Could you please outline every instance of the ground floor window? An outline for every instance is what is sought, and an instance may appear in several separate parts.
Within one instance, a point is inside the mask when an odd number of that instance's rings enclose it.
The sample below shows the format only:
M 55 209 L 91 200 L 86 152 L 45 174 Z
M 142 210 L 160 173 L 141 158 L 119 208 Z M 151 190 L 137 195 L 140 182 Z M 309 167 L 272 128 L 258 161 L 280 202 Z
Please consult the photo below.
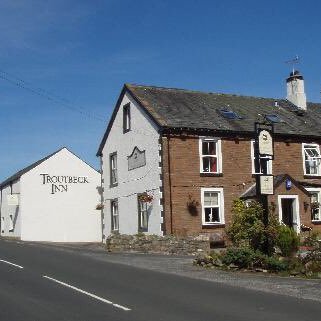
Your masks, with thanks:
M 138 231 L 140 232 L 144 232 L 148 231 L 148 203 L 146 202 L 141 201 L 139 195 L 138 196 Z
M 9 215 L 9 230 L 11 233 L 14 229 L 14 224 L 13 215 Z
M 202 212 L 202 224 L 207 225 L 224 224 L 224 197 L 222 188 L 201 188 Z
M 111 203 L 111 230 L 114 231 L 118 231 L 119 229 L 119 216 L 118 205 L 118 201 L 116 200 L 112 200 Z

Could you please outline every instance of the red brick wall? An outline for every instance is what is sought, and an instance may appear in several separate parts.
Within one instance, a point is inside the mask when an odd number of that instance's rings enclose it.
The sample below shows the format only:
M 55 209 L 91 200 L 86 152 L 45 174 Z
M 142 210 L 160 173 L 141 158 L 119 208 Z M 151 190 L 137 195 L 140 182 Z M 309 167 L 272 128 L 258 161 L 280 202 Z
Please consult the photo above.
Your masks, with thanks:
M 201 187 L 224 187 L 225 214 L 225 221 L 227 225 L 231 220 L 231 208 L 233 200 L 237 198 L 244 192 L 254 183 L 255 179 L 252 175 L 250 138 L 240 139 L 222 138 L 222 176 L 214 176 L 204 177 L 200 175 L 199 140 L 198 136 L 177 136 L 168 138 L 163 136 L 162 141 L 162 151 L 164 195 L 164 228 L 166 234 L 197 234 L 207 232 L 213 232 L 218 230 L 222 230 L 224 226 L 216 226 L 209 228 L 202 227 L 201 200 Z M 310 179 L 304 178 L 303 172 L 302 151 L 302 146 L 301 142 L 285 142 L 277 139 L 274 146 L 275 154 L 275 159 L 273 162 L 273 174 L 288 174 L 297 180 L 321 183 L 321 179 Z M 301 204 L 300 212 L 303 217 L 300 223 L 311 225 L 310 211 L 303 211 L 303 200 L 308 197 L 299 190 L 295 189 Z M 189 199 L 189 195 L 200 204 L 198 208 L 199 212 L 197 216 L 192 216 L 187 209 L 187 203 Z M 276 193 L 287 193 L 281 186 Z M 307 144 L 311 141 L 303 141 Z

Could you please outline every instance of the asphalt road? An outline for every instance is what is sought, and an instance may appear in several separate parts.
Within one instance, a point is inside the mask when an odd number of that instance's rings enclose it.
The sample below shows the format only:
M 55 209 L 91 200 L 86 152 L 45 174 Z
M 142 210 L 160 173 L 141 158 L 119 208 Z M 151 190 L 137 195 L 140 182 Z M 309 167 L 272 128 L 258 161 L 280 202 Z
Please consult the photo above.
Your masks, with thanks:
M 219 283 L 184 277 L 111 262 L 82 254 L 82 251 L 70 251 L 33 244 L 25 244 L 0 240 L 0 321 L 96 321 L 107 320 L 114 321 L 121 320 L 142 321 L 146 320 L 199 321 L 213 320 L 218 321 L 251 320 L 292 320 L 321 320 L 321 306 L 319 302 L 241 288 Z

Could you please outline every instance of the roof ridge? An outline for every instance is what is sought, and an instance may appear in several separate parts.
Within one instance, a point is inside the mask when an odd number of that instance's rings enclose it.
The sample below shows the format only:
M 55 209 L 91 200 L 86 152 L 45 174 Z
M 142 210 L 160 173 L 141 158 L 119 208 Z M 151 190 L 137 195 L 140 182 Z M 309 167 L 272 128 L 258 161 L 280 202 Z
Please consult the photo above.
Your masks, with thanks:
M 12 175 L 10 176 L 2 182 L 0 184 L 0 188 L 2 188 L 8 185 L 9 183 L 14 181 L 20 178 L 20 177 L 39 165 L 43 162 L 47 160 L 59 152 L 64 149 L 66 149 L 70 152 L 67 147 L 63 146 L 54 152 L 40 159 L 41 160 L 36 161 L 16 172 Z
M 146 85 L 130 83 L 125 83 L 126 86 L 133 87 L 150 88 L 154 89 L 169 90 L 174 90 L 191 93 L 196 93 L 214 95 L 218 95 L 234 97 L 254 98 L 257 99 L 265 99 L 283 101 L 287 101 L 287 99 L 285 98 L 267 97 L 255 96 L 247 95 L 235 94 L 220 92 L 212 92 L 197 90 L 188 89 L 184 88 L 168 87 L 159 86 L 151 85 Z

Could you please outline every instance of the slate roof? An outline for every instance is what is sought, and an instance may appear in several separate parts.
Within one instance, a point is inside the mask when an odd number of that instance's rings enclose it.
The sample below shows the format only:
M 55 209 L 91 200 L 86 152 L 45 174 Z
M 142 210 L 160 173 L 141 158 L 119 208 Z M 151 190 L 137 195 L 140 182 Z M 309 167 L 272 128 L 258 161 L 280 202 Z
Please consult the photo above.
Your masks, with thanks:
M 19 171 L 14 174 L 2 182 L 0 184 L 0 189 L 4 188 L 12 182 L 16 181 L 17 180 L 23 175 L 39 165 L 59 152 L 66 147 L 63 147 L 51 154 L 35 162 Z
M 298 108 L 290 102 L 284 99 L 254 97 L 214 93 L 208 93 L 179 89 L 165 88 L 148 86 L 130 85 L 126 85 L 131 92 L 151 114 L 155 118 L 160 120 L 161 126 L 209 129 L 248 132 L 253 132 L 254 124 L 260 117 L 259 115 L 272 114 L 278 114 L 284 122 L 275 125 L 275 132 L 279 133 L 301 135 L 314 135 L 321 136 L 321 104 L 312 103 L 308 103 L 307 112 L 302 116 L 297 115 Z M 223 117 L 217 110 L 224 109 L 229 109 L 234 111 L 243 118 L 239 120 L 229 120 Z M 279 104 L 275 108 L 275 102 Z
M 276 175 L 275 174 L 273 183 L 274 189 L 274 190 L 283 182 L 287 179 L 290 179 L 292 183 L 304 192 L 304 193 L 308 194 L 310 193 L 303 188 L 303 184 L 301 182 L 297 181 L 289 175 L 287 174 L 279 174 L 281 175 Z M 240 196 L 240 198 L 244 199 L 255 198 L 256 196 L 256 183 L 253 184 L 253 185 Z M 304 186 L 311 186 L 311 184 L 307 184 Z
M 124 92 L 127 91 L 132 95 L 135 100 L 161 128 L 203 129 L 224 132 L 234 132 L 252 134 L 254 131 L 254 123 L 257 121 L 263 121 L 266 114 L 276 114 L 282 119 L 282 123 L 275 123 L 275 134 L 316 137 L 321 137 L 321 104 L 315 103 L 308 103 L 307 112 L 303 112 L 286 99 L 253 97 L 228 94 L 202 92 L 182 89 L 148 86 L 129 84 L 125 84 L 122 93 L 119 98 L 110 122 L 96 156 L 100 156 L 109 133 L 111 126 L 119 107 Z M 237 113 L 242 119 L 231 120 L 224 118 L 220 112 L 221 109 L 228 109 Z

